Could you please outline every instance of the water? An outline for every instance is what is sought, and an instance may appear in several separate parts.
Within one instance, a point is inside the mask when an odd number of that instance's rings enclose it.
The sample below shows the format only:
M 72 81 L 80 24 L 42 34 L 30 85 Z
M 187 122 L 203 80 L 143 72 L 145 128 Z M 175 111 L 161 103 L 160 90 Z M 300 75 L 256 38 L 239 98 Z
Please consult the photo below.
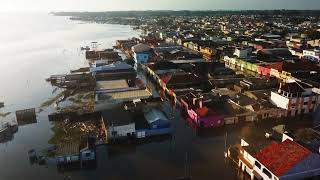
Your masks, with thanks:
M 50 84 L 44 80 L 53 74 L 67 73 L 72 69 L 82 67 L 87 65 L 84 55 L 80 50 L 80 46 L 90 45 L 93 40 L 101 43 L 100 48 L 111 48 L 117 39 L 126 39 L 139 34 L 135 30 L 134 32 L 130 26 L 112 25 L 86 24 L 69 20 L 65 17 L 57 17 L 46 14 L 0 14 L 0 19 L 1 29 L 0 38 L 1 42 L 0 47 L 0 101 L 5 103 L 6 108 L 0 109 L 0 113 L 13 112 L 22 109 L 39 107 L 41 103 L 51 97 L 53 89 Z M 36 124 L 20 127 L 13 140 L 4 144 L 0 144 L 0 180 L 19 179 L 63 179 L 63 175 L 57 173 L 55 169 L 34 167 L 30 165 L 27 155 L 27 151 L 33 148 L 40 149 L 48 146 L 47 142 L 53 134 L 50 129 L 52 125 L 48 122 L 47 115 L 45 111 L 37 115 L 38 123 Z M 5 118 L 0 117 L 2 121 L 10 121 L 14 116 L 14 112 L 11 115 Z
M 174 110 L 172 114 L 174 114 L 173 121 L 175 132 L 172 137 L 165 137 L 133 146 L 103 147 L 98 147 L 98 166 L 94 170 L 59 173 L 55 167 L 42 167 L 35 165 L 30 165 L 27 154 L 28 150 L 48 147 L 48 141 L 52 135 L 51 126 L 47 119 L 48 109 L 37 115 L 38 123 L 26 126 L 20 127 L 13 140 L 6 143 L 0 144 L 0 180 L 17 180 L 24 179 L 45 180 L 67 179 L 86 180 L 93 179 L 97 180 L 104 179 L 124 180 L 129 179 L 146 179 L 173 180 L 185 175 L 190 176 L 194 179 L 242 179 L 247 176 L 238 173 L 235 167 L 224 159 L 225 135 L 228 131 L 228 144 L 239 142 L 239 136 L 245 134 L 254 134 L 254 129 L 263 129 L 261 125 L 252 124 L 232 126 L 225 128 L 209 130 L 206 134 L 199 135 L 181 118 L 179 110 Z M 137 36 L 138 32 L 134 31 L 128 26 L 115 25 L 85 24 L 69 20 L 65 17 L 57 17 L 44 14 L 0 14 L 1 31 L 0 36 L 1 43 L 0 48 L 0 100 L 5 102 L 6 108 L 0 109 L 0 113 L 13 112 L 20 109 L 36 107 L 52 96 L 53 87 L 44 80 L 52 74 L 67 73 L 71 70 L 87 65 L 84 54 L 79 50 L 80 46 L 90 45 L 93 40 L 101 43 L 101 48 L 110 48 L 117 39 L 126 39 L 133 36 Z M 167 103 L 166 110 L 171 113 L 171 107 Z M 13 118 L 14 114 L 2 120 Z

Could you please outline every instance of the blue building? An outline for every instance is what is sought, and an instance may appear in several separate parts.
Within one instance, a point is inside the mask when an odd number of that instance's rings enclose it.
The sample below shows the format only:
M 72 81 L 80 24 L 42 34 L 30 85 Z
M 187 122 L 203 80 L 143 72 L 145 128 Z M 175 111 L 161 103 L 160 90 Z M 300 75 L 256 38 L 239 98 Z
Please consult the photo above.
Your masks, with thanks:
M 143 121 L 145 122 L 145 126 L 138 125 L 138 124 L 136 121 L 136 134 L 137 138 L 143 138 L 153 136 L 170 134 L 172 132 L 171 123 L 169 119 L 167 118 L 163 112 L 157 109 L 152 109 L 152 110 L 146 113 L 144 113 L 144 119 L 139 119 L 138 121 Z
M 143 64 L 148 63 L 149 60 L 151 55 L 151 50 L 150 46 L 140 43 L 142 44 L 138 44 L 132 47 L 132 51 L 134 52 L 134 60 L 136 64 Z

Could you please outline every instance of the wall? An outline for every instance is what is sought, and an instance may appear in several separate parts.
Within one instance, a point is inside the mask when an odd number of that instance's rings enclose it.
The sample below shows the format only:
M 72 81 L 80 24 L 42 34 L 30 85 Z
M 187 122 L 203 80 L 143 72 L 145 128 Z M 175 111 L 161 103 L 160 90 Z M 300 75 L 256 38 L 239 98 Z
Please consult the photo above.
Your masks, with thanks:
M 284 97 L 279 94 L 275 92 L 271 92 L 271 99 L 270 99 L 272 103 L 278 107 L 280 107 L 280 108 L 288 110 L 289 100 L 289 98 Z
M 237 68 L 237 67 L 241 69 L 241 71 L 245 71 L 247 70 L 266 76 L 272 76 L 282 80 L 287 81 L 293 79 L 293 78 L 291 75 L 291 73 L 285 71 L 281 71 L 281 72 L 275 69 L 266 67 L 259 66 L 259 65 L 248 62 L 244 60 L 242 60 L 235 58 L 231 58 L 227 56 L 225 56 L 224 59 L 226 67 L 232 67 Z
M 134 53 L 134 59 L 136 63 L 144 64 L 148 62 L 149 60 L 149 54 L 147 53 Z
M 260 175 L 263 177 L 263 180 L 278 180 L 279 178 L 277 177 L 269 170 L 262 164 L 257 160 L 255 160 L 261 164 L 261 168 L 259 168 L 256 166 L 254 166 L 254 170 Z M 270 179 L 263 171 L 263 169 L 264 169 L 268 170 L 271 174 L 272 176 Z
M 109 127 L 108 132 L 108 137 L 111 138 L 116 138 L 127 137 L 127 133 L 131 133 L 129 134 L 135 133 L 135 124 L 133 123 L 131 124 L 120 126 Z M 117 132 L 117 135 L 115 136 L 112 135 L 112 132 L 115 131 Z

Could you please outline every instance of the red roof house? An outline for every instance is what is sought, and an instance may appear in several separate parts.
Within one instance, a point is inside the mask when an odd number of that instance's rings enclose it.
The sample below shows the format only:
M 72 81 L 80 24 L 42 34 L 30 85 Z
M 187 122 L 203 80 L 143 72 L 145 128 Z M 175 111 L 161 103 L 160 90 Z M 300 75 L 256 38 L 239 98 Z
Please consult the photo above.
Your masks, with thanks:
M 255 156 L 257 160 L 261 163 L 275 175 L 278 177 L 280 177 L 284 175 L 292 168 L 308 156 L 312 154 L 312 152 L 295 142 L 294 141 L 286 140 L 285 142 L 279 143 L 274 142 L 258 152 Z

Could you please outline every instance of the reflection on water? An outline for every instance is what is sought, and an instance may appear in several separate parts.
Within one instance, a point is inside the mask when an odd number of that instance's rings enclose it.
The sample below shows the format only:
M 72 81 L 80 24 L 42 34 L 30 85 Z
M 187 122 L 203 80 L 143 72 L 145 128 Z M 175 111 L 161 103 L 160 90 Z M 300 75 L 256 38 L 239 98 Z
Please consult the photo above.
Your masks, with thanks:
M 51 129 L 52 125 L 48 120 L 48 114 L 53 112 L 52 106 L 46 107 L 39 107 L 42 103 L 59 93 L 44 80 L 53 74 L 61 74 L 68 73 L 71 69 L 75 69 L 88 65 L 82 52 L 79 47 L 89 45 L 93 41 L 99 42 L 101 48 L 110 48 L 117 39 L 126 39 L 139 34 L 127 26 L 111 25 L 85 24 L 73 21 L 69 21 L 66 17 L 56 17 L 45 14 L 8 14 L 0 13 L 0 17 L 1 29 L 0 38 L 3 43 L 0 44 L 0 52 L 1 56 L 0 65 L 0 102 L 4 102 L 5 107 L 0 109 L 0 122 L 13 122 L 16 118 L 15 111 L 30 108 L 36 108 L 37 116 L 37 123 L 19 127 L 19 131 L 13 135 L 5 139 L 5 143 L 0 144 L 0 169 L 1 179 L 64 179 L 65 175 L 58 174 L 55 168 L 48 168 L 35 166 L 31 167 L 27 156 L 27 152 L 32 149 L 37 149 L 41 150 L 49 146 L 48 141 L 53 135 Z

